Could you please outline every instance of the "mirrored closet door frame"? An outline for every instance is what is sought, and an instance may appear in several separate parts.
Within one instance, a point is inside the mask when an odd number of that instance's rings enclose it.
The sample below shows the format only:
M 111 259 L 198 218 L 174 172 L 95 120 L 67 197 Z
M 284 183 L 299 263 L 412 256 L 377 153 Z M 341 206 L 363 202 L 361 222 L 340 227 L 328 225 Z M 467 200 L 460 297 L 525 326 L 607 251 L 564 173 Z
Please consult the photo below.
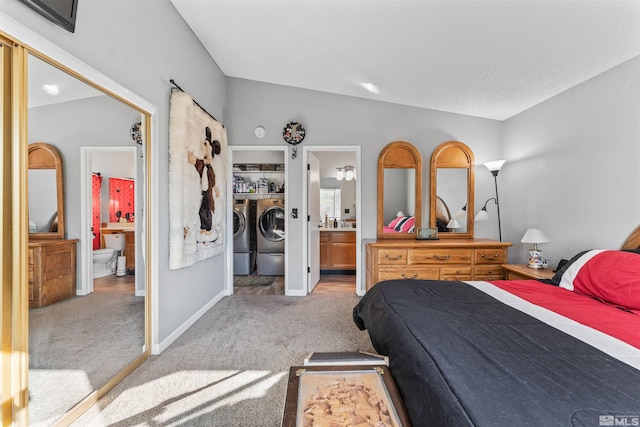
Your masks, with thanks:
M 157 164 L 157 155 L 152 148 L 152 138 L 156 125 L 156 108 L 119 85 L 1 13 L 3 28 L 0 32 L 0 71 L 2 86 L 3 144 L 0 160 L 3 165 L 1 202 L 2 206 L 1 214 L 3 237 L 1 247 L 2 286 L 0 296 L 3 312 L 0 322 L 2 337 L 2 424 L 28 425 L 29 314 L 28 301 L 28 251 L 27 170 L 28 120 L 27 90 L 28 80 L 28 58 L 31 54 L 139 112 L 142 118 L 145 179 L 143 191 L 145 214 L 142 220 L 143 240 L 139 240 L 146 260 L 144 264 L 145 288 L 144 319 L 144 346 L 141 354 L 104 384 L 89 394 L 57 420 L 55 425 L 68 425 L 147 359 L 151 351 L 152 282 L 156 276 L 157 245 L 151 245 L 158 237 L 151 224 L 157 224 L 157 182 L 153 179 L 152 166 Z

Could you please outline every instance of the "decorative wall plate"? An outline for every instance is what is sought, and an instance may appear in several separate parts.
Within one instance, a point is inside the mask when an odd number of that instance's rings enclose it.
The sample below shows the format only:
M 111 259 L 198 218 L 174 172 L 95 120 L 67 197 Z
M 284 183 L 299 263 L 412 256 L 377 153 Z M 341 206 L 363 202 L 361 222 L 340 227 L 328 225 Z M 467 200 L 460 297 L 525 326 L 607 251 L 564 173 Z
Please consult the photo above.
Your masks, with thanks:
M 302 142 L 305 136 L 306 131 L 302 125 L 298 122 L 292 121 L 285 126 L 283 130 L 283 137 L 286 142 L 292 145 L 296 145 Z
M 132 125 L 132 126 L 130 130 L 130 135 L 133 141 L 137 144 L 142 145 L 142 143 L 141 122 L 137 122 Z

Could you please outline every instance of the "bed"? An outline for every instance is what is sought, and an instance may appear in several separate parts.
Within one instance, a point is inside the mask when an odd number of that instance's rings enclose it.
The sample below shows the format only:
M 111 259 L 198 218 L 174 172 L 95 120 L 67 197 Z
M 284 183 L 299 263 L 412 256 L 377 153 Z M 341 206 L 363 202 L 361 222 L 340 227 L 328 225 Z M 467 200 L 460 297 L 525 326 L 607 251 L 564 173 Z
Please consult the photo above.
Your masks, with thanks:
M 574 426 L 639 425 L 640 419 L 640 254 L 621 250 L 579 252 L 548 282 L 529 280 L 480 282 L 457 282 L 406 280 L 387 281 L 376 284 L 353 309 L 354 320 L 360 329 L 367 329 L 374 347 L 379 353 L 389 356 L 391 371 L 414 426 Z

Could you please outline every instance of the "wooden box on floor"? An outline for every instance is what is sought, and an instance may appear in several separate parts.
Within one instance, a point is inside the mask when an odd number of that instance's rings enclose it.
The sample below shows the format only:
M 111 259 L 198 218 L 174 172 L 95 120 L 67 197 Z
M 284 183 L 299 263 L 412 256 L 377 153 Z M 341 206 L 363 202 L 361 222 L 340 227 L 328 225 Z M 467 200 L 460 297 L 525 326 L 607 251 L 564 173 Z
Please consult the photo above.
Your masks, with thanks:
M 367 422 L 373 425 L 380 421 L 389 426 L 407 427 L 411 425 L 397 388 L 387 366 L 294 366 L 290 368 L 282 427 L 301 427 L 319 425 L 357 425 Z

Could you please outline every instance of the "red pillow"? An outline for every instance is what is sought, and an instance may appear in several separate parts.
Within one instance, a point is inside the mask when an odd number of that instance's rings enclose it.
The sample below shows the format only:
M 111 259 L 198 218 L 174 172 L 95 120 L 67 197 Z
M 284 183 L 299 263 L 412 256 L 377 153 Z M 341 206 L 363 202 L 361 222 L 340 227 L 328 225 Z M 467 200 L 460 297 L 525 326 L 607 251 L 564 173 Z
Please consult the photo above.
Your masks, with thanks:
M 575 261 L 563 274 L 559 286 L 576 292 L 580 294 L 596 298 L 605 302 L 630 310 L 640 310 L 640 255 L 630 252 L 610 250 L 592 250 L 587 252 Z
M 405 219 L 407 217 L 402 216 L 398 216 L 392 220 L 389 224 L 388 227 L 393 229 L 397 226 L 399 222 Z
M 412 233 L 414 230 L 415 221 L 415 217 L 411 216 L 413 217 L 408 217 L 407 220 L 401 223 L 399 231 L 403 233 Z

